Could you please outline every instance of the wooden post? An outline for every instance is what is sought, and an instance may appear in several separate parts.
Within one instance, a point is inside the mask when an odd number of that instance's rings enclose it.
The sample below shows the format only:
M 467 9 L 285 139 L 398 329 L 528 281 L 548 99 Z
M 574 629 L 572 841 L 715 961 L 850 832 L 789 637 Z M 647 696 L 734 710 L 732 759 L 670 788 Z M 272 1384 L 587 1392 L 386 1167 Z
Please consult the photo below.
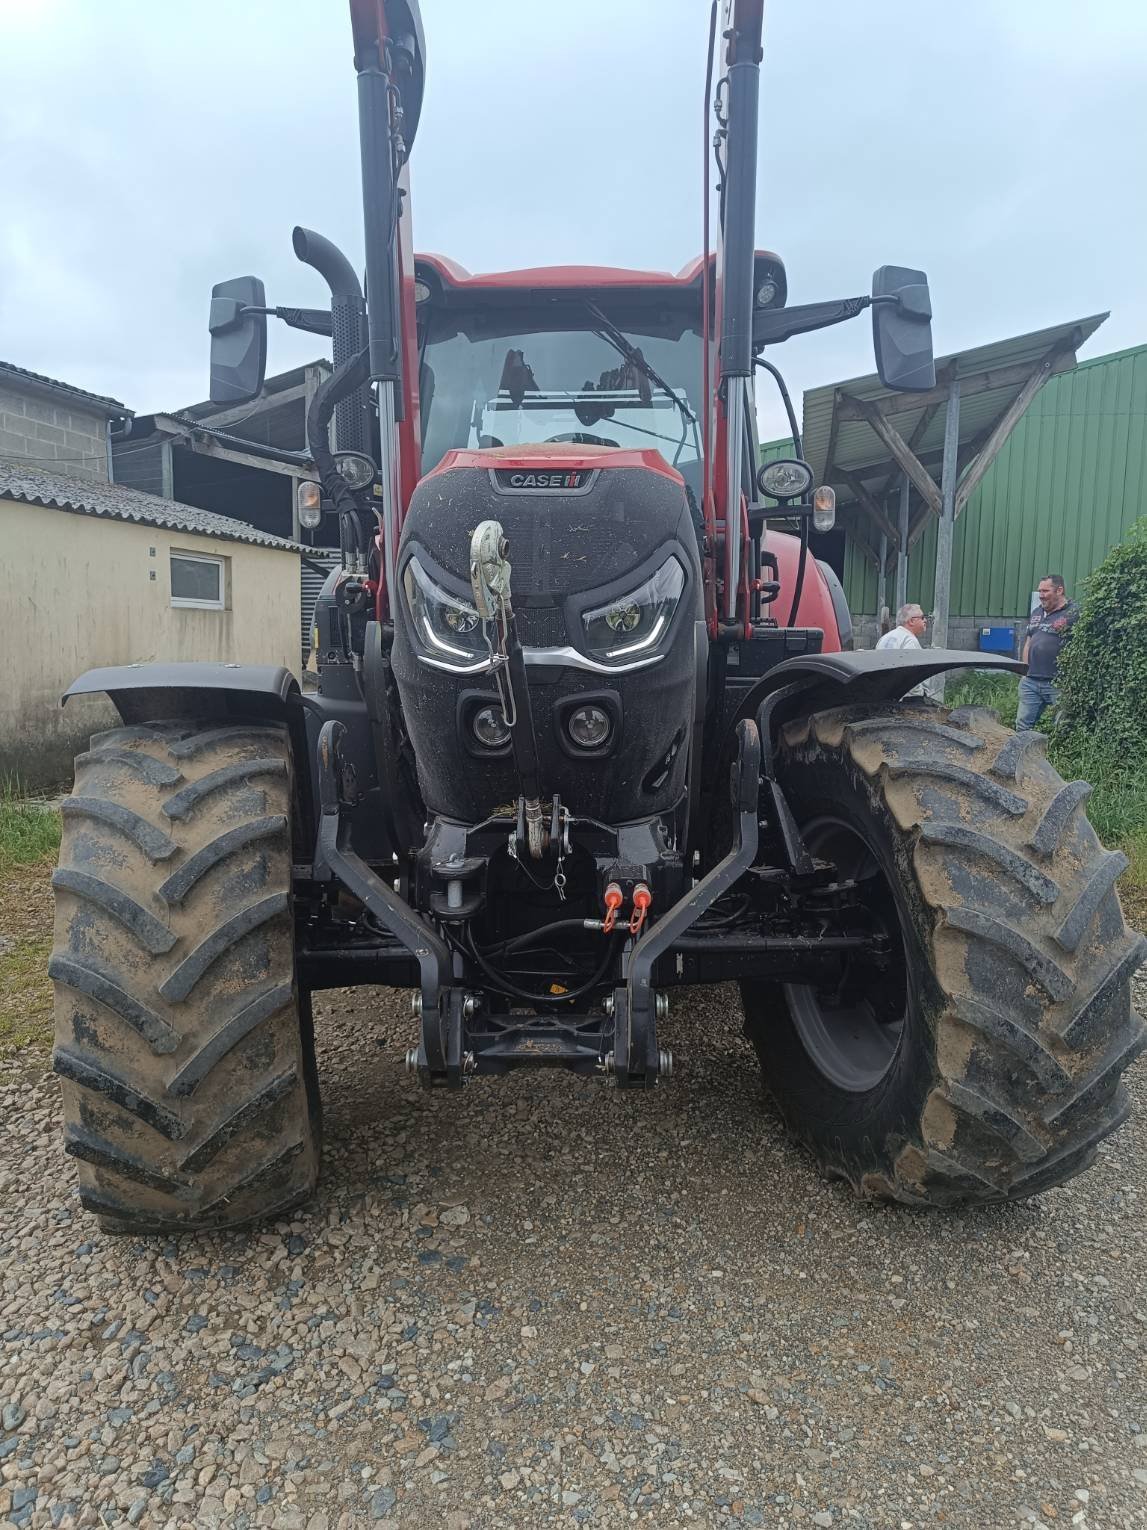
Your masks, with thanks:
M 942 512 L 938 530 L 935 578 L 932 647 L 946 648 L 948 644 L 950 593 L 958 454 L 960 403 L 960 380 L 958 374 L 951 378 L 946 415 L 942 475 Z M 935 676 L 936 699 L 943 700 L 944 676 Z
M 910 485 L 907 474 L 902 472 L 900 487 L 898 526 L 899 533 L 895 587 L 896 610 L 906 603 L 909 539 L 908 535 L 909 519 Z

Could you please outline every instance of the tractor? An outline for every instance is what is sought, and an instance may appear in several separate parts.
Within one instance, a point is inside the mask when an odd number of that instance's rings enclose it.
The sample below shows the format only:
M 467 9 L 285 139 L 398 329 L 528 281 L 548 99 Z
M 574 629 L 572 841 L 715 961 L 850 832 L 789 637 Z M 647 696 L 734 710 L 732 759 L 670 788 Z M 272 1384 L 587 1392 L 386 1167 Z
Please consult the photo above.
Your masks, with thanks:
M 228 1227 L 283 1213 L 312 1195 L 319 1174 L 321 1110 L 312 1011 L 314 993 L 365 985 L 411 990 L 411 1084 L 450 1090 L 523 1068 L 565 1068 L 622 1089 L 652 1089 L 675 1067 L 664 1020 L 687 985 L 724 984 L 782 1118 L 824 1169 L 863 1196 L 935 1207 L 1033 1196 L 1083 1170 L 1129 1110 L 1121 1075 L 1144 1041 L 1129 985 L 1145 944 L 1126 929 L 1114 885 L 1125 861 L 1102 848 L 1084 813 L 1089 786 L 1058 777 L 1037 734 L 1009 732 L 992 712 L 907 694 L 944 671 L 1020 664 L 959 651 L 855 652 L 843 590 L 809 543 L 835 519 L 833 488 L 814 483 L 782 376 L 765 352 L 795 336 L 870 311 L 877 368 L 887 389 L 926 391 L 935 385 L 928 283 L 921 270 L 882 266 L 865 296 L 790 307 L 783 262 L 754 241 L 763 0 L 719 0 L 710 19 L 704 142 L 715 163 L 715 214 L 702 196 L 702 256 L 677 273 L 576 266 L 473 275 L 448 258 L 414 254 L 409 167 L 423 99 L 426 51 L 417 0 L 350 0 L 362 164 L 366 278 L 322 235 L 296 228 L 294 249 L 330 286 L 329 309 L 272 307 L 254 276 L 220 282 L 210 301 L 211 398 L 232 405 L 257 397 L 264 380 L 268 316 L 331 338 L 332 369 L 311 400 L 306 434 L 318 481 L 300 489 L 300 523 L 337 529 L 341 555 L 314 612 L 315 690 L 284 668 L 180 662 L 91 669 L 66 694 L 106 693 L 122 720 L 78 757 L 55 876 L 56 1068 L 82 1203 L 110 1231 L 165 1234 Z M 754 386 L 759 373 L 779 384 L 794 442 L 792 458 L 760 465 Z

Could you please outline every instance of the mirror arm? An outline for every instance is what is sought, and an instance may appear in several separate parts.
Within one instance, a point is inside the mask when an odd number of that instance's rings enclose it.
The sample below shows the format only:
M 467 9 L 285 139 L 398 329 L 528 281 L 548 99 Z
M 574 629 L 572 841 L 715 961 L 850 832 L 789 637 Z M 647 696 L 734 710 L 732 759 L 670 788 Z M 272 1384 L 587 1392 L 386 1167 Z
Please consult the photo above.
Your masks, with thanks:
M 326 336 L 332 335 L 332 317 L 329 310 L 323 310 L 282 306 L 268 307 L 245 306 L 240 310 L 240 314 L 261 314 L 278 318 L 291 327 L 301 330 Z
M 780 343 L 796 335 L 827 327 L 856 317 L 871 304 L 872 299 L 865 295 L 857 297 L 785 308 L 759 311 L 754 315 L 753 332 L 754 350 L 765 344 Z
M 867 295 L 794 307 L 759 311 L 754 317 L 753 334 L 754 350 L 766 344 L 778 344 L 796 335 L 831 326 L 854 318 L 874 304 L 889 303 L 899 304 L 900 300 L 895 294 L 871 297 Z

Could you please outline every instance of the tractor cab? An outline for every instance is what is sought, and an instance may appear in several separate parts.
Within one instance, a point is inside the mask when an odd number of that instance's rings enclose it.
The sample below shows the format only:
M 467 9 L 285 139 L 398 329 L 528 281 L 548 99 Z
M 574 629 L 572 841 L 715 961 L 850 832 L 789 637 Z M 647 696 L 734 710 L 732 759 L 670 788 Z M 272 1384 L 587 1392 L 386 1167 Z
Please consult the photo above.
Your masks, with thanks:
M 545 443 L 623 449 L 655 449 L 680 474 L 697 523 L 703 493 L 704 341 L 702 262 L 697 259 L 676 274 L 595 267 L 554 267 L 475 276 L 440 256 L 419 256 L 415 268 L 422 472 L 432 472 L 449 449 L 484 449 Z M 784 269 L 776 256 L 758 251 L 758 293 L 771 307 L 784 304 Z

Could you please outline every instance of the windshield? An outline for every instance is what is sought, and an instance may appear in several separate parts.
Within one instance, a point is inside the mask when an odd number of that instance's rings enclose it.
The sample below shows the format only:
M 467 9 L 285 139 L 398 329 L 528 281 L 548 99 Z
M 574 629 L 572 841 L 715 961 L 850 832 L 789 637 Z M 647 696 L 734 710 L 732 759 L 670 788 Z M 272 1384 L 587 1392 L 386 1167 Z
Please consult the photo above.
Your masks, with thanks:
M 595 328 L 594 314 L 579 307 L 572 325 L 560 328 L 551 307 L 534 315 L 520 310 L 444 311 L 430 317 L 423 343 L 420 381 L 424 472 L 432 471 L 449 449 L 509 446 L 558 440 L 631 448 L 655 448 L 690 477 L 701 455 L 697 429 L 662 382 L 697 416 L 701 361 L 701 335 L 665 313 L 608 312 L 608 320 L 620 331 L 632 354 Z

